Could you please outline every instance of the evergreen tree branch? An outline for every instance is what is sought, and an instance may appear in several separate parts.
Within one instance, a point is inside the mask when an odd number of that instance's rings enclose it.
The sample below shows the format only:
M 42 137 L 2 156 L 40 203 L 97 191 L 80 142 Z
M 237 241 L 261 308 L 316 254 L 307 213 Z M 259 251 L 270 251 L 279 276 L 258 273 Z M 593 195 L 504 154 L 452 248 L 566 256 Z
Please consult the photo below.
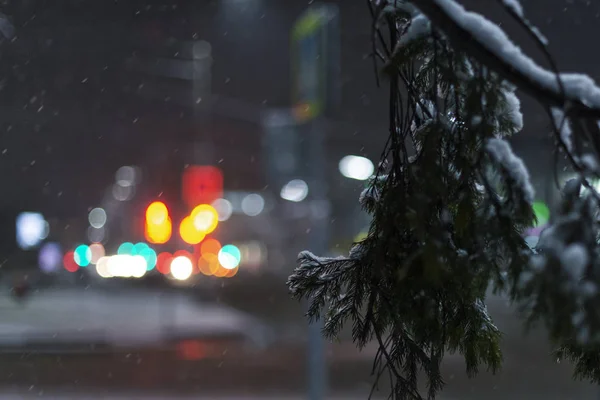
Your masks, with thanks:
M 520 89 L 547 106 L 563 108 L 565 104 L 569 104 L 569 115 L 575 117 L 600 119 L 600 107 L 586 104 L 580 97 L 565 94 L 563 90 L 544 86 L 532 76 L 498 54 L 477 36 L 463 26 L 449 13 L 445 10 L 442 4 L 447 3 L 456 3 L 452 0 L 414 0 L 414 4 L 429 18 L 434 26 L 444 32 L 455 47 L 461 49 L 508 81 L 514 84 Z

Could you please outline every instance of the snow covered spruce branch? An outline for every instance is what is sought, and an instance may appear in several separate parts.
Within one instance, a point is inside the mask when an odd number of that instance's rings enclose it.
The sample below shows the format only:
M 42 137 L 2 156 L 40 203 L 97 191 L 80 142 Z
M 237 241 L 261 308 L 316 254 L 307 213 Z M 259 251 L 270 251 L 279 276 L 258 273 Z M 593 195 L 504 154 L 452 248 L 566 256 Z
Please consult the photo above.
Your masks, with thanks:
M 298 266 L 287 282 L 294 297 L 309 299 L 308 318 L 325 318 L 324 335 L 335 338 L 346 323 L 351 326 L 353 339 L 360 349 L 373 339 L 380 345 L 372 370 L 377 379 L 386 371 L 391 375 L 390 399 L 421 399 L 425 396 L 433 398 L 444 387 L 439 365 L 447 352 L 463 355 L 469 375 L 474 375 L 482 366 L 494 371 L 501 367 L 500 336 L 485 308 L 486 293 L 490 285 L 497 291 L 508 294 L 520 308 L 528 324 L 542 320 L 561 356 L 575 361 L 578 376 L 600 382 L 600 366 L 592 364 L 600 344 L 600 300 L 596 288 L 600 278 L 599 227 L 597 221 L 599 197 L 586 178 L 597 172 L 597 155 L 600 147 L 595 147 L 596 107 L 600 106 L 600 92 L 589 78 L 559 72 L 546 51 L 553 72 L 544 70 L 519 51 L 500 28 L 452 0 L 368 0 L 373 22 L 373 58 L 378 72 L 381 64 L 389 89 L 389 133 L 376 174 L 358 200 L 372 218 L 367 238 L 353 245 L 347 257 L 333 258 L 319 257 L 307 251 L 300 253 Z M 536 222 L 531 205 L 535 195 L 523 162 L 513 152 L 505 138 L 518 133 L 524 125 L 515 88 L 522 88 L 547 107 L 558 146 L 567 156 L 580 177 L 565 187 L 563 205 L 553 216 L 536 249 L 531 249 L 524 240 L 524 232 Z M 508 11 L 545 50 L 545 37 L 530 24 L 517 0 L 501 0 Z

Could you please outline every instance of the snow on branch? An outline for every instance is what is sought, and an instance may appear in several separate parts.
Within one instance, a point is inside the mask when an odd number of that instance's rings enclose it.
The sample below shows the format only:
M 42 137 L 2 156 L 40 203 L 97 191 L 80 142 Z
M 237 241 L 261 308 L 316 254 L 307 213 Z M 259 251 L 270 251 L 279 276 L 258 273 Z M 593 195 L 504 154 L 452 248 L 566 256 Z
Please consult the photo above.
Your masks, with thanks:
M 520 188 L 525 196 L 525 200 L 531 203 L 534 199 L 534 190 L 530 182 L 529 174 L 522 160 L 515 155 L 507 142 L 502 139 L 495 138 L 487 140 L 486 148 L 492 158 L 503 167 Z
M 527 92 L 546 105 L 562 108 L 569 103 L 569 115 L 600 119 L 600 89 L 590 77 L 582 74 L 568 73 L 556 74 L 538 65 L 515 45 L 500 27 L 479 14 L 468 11 L 454 0 L 414 0 L 414 4 L 428 17 L 432 24 L 444 32 L 453 42 L 510 82 Z

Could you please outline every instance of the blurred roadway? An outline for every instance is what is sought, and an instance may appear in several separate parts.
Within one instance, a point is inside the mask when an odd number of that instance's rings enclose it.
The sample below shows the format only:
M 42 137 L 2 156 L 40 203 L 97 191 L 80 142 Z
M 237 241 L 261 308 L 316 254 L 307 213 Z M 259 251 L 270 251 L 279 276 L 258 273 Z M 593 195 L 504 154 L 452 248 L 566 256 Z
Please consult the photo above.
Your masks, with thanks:
M 71 289 L 39 291 L 23 304 L 17 304 L 5 294 L 0 294 L 0 344 L 0 388 L 15 388 L 14 396 L 42 395 L 47 398 L 87 398 L 81 396 L 69 397 L 73 391 L 84 393 L 92 392 L 104 398 L 119 398 L 124 391 L 133 395 L 144 393 L 164 394 L 165 398 L 185 398 L 192 393 L 206 397 L 244 400 L 247 395 L 270 395 L 277 398 L 304 393 L 306 386 L 306 326 L 300 307 L 289 298 L 280 278 L 263 277 L 256 281 L 232 279 L 210 288 L 195 288 L 203 297 L 218 298 L 219 304 L 193 299 L 189 292 L 174 293 L 156 290 Z M 544 333 L 538 330 L 525 337 L 518 321 L 504 299 L 490 297 L 489 308 L 499 328 L 505 333 L 504 347 L 505 357 L 504 369 L 496 377 L 484 372 L 472 381 L 465 378 L 463 361 L 454 356 L 447 357 L 443 367 L 447 385 L 441 400 L 568 399 L 596 399 L 598 390 L 595 386 L 572 382 L 569 365 L 552 361 Z M 368 374 L 376 348 L 372 345 L 359 354 L 344 332 L 341 343 L 329 344 L 327 354 L 331 394 L 350 393 L 366 399 L 372 380 Z M 105 340 L 101 346 L 71 348 L 64 345 L 88 341 L 92 344 L 100 338 Z M 276 340 L 247 340 L 247 336 L 264 336 L 272 327 L 277 334 Z M 161 296 L 167 335 L 158 335 Z M 220 340 L 235 331 L 241 332 L 236 338 Z M 146 340 L 131 341 L 139 334 Z M 269 294 L 252 297 L 249 292 Z M 169 321 L 166 317 L 170 312 L 174 318 Z

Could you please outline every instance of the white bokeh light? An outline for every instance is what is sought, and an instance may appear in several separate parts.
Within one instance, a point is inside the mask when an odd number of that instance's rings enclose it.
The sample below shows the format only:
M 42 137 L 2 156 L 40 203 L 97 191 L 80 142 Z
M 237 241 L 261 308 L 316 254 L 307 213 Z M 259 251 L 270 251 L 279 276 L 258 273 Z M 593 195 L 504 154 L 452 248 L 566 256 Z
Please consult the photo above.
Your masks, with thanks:
M 264 199 L 261 195 L 257 194 L 250 194 L 245 196 L 241 203 L 242 210 L 246 215 L 251 216 L 256 216 L 260 214 L 264 209 L 265 203 Z
M 28 212 L 24 212 L 18 215 L 16 222 L 17 242 L 20 248 L 25 249 L 29 249 L 38 245 L 44 238 L 48 236 L 49 231 L 49 227 L 43 216 L 38 213 Z
M 221 198 L 216 200 L 211 204 L 217 212 L 219 221 L 224 221 L 228 220 L 231 216 L 233 212 L 233 207 L 230 201 L 223 198 Z
M 104 226 L 107 220 L 107 215 L 105 210 L 101 208 L 94 208 L 89 212 L 88 219 L 89 223 L 93 228 L 100 229 Z
M 193 266 L 192 262 L 188 257 L 184 256 L 178 256 L 171 261 L 171 267 L 170 265 L 171 275 L 176 279 L 182 281 L 188 279 L 192 275 L 193 271 Z
M 302 180 L 297 179 L 289 182 L 281 189 L 280 195 L 282 199 L 294 202 L 301 202 L 307 197 L 309 190 L 308 186 L 306 182 Z
M 348 178 L 365 181 L 366 180 L 373 175 L 374 170 L 374 166 L 372 162 L 368 159 L 364 157 L 356 156 L 352 155 L 348 155 L 341 159 L 339 163 L 339 169 L 342 175 Z

